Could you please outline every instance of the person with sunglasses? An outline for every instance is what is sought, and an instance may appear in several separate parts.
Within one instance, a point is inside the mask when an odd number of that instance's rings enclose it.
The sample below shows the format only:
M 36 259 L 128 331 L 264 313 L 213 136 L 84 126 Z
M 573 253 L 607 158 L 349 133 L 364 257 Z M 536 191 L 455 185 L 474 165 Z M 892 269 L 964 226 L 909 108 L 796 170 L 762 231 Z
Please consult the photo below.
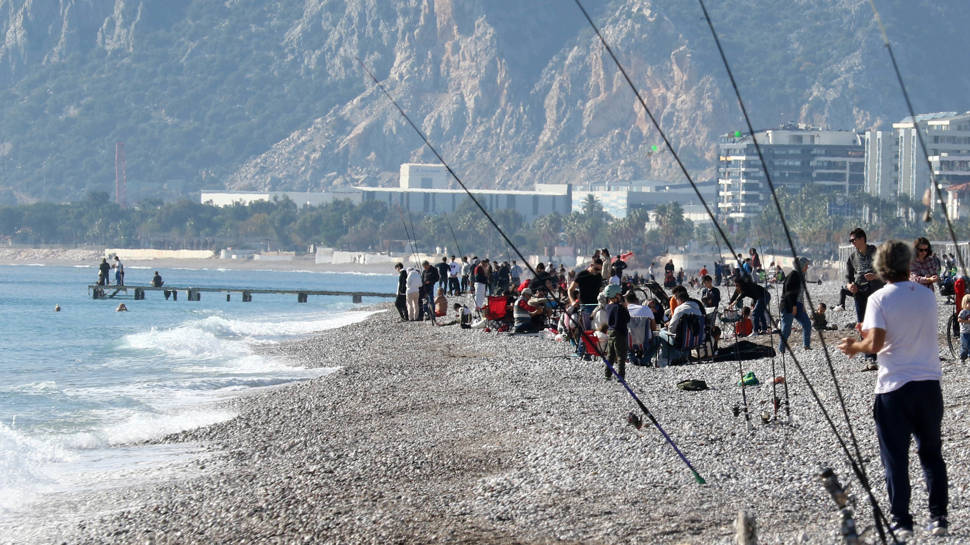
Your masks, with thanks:
M 939 279 L 939 274 L 941 267 L 941 263 L 939 258 L 933 254 L 932 247 L 928 239 L 924 237 L 919 237 L 914 241 L 913 248 L 915 257 L 912 262 L 910 274 L 910 281 L 928 287 L 931 291 L 935 291 L 935 285 Z
M 853 295 L 857 319 L 856 329 L 859 330 L 864 319 L 869 296 L 884 285 L 876 273 L 874 266 L 876 247 L 867 243 L 867 238 L 863 229 L 857 227 L 850 232 L 849 241 L 854 247 L 855 251 L 851 252 L 846 264 L 846 276 L 847 282 L 846 289 Z M 878 370 L 875 354 L 866 353 L 864 357 L 866 362 L 863 371 Z

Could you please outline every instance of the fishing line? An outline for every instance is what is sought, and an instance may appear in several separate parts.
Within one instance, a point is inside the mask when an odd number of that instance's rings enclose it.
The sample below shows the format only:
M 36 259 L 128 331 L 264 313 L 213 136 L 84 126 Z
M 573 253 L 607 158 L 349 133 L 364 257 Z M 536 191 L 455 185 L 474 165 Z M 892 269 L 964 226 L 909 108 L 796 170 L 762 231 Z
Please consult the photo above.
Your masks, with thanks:
M 697 187 L 654 116 L 624 68 L 579 0 L 574 0 L 577 5 L 593 29 L 635 95 L 687 179 L 691 185 L 719 233 L 732 253 L 732 257 L 737 256 L 736 252 L 717 221 Z M 856 474 L 867 489 L 871 502 L 875 501 L 868 484 L 868 480 L 856 463 L 842 437 L 821 401 L 817 392 L 794 355 L 792 353 L 792 359 L 809 388 L 818 405 L 853 467 Z M 878 505 L 874 504 L 875 510 L 881 515 Z M 738 259 L 739 269 L 741 264 Z
M 448 221 L 446 214 L 445 219 L 447 224 L 455 242 L 459 257 L 464 255 L 462 251 L 455 232 L 450 221 Z
M 915 110 L 910 99 L 908 91 L 903 79 L 880 15 L 873 0 L 868 0 L 871 7 L 885 46 L 889 55 L 893 69 L 912 120 L 915 131 L 927 165 L 931 184 L 933 188 L 949 233 L 958 257 L 963 275 L 967 276 L 967 268 L 962 254 L 959 250 L 959 245 L 945 204 L 943 199 L 941 186 L 937 182 L 936 176 L 929 159 L 929 153 L 922 132 L 919 127 Z M 927 218 L 931 217 L 931 211 L 927 205 Z
M 717 220 L 690 174 L 651 110 L 647 105 L 641 94 L 597 26 L 583 5 L 580 0 L 574 0 L 577 6 L 582 13 L 622 75 L 644 110 L 683 174 L 688 181 L 705 210 L 713 225 L 731 253 L 732 257 L 737 259 L 738 268 L 741 269 L 742 263 L 736 251 Z M 743 370 L 739 359 L 740 380 L 742 385 L 742 396 L 745 406 L 745 417 L 749 420 L 748 406 L 744 389 Z
M 535 270 L 513 242 L 508 238 L 504 232 L 451 168 L 441 155 L 424 134 L 414 123 L 399 104 L 395 101 L 386 88 L 363 63 L 360 58 L 356 59 L 364 71 L 392 104 L 427 146 L 488 220 L 509 246 L 530 270 L 534 277 L 538 276 Z M 579 328 L 584 339 L 588 341 L 590 345 L 596 347 L 595 351 L 642 411 L 656 428 L 691 472 L 696 482 L 700 484 L 707 484 L 703 478 L 646 406 L 632 389 L 623 377 L 619 375 L 609 360 L 599 353 L 597 344 L 583 330 Z M 570 316 L 570 320 L 576 325 L 575 320 Z
M 698 0 L 728 75 L 758 155 L 789 246 L 794 260 L 798 263 L 798 255 L 784 213 L 782 209 L 761 148 L 729 63 L 707 9 L 704 0 Z M 883 542 L 885 542 L 881 522 L 888 523 L 873 494 L 866 474 L 862 456 L 847 409 L 822 332 L 819 330 L 818 334 L 837 395 L 857 458 L 855 458 L 846 450 L 853 468 L 867 492 L 873 508 L 877 529 Z M 814 308 L 804 275 L 801 276 L 802 287 L 809 305 Z M 786 339 L 785 345 L 798 369 L 807 382 L 808 380 L 801 366 L 793 355 Z M 833 422 L 829 422 L 834 432 L 839 436 Z M 816 402 L 822 407 L 821 401 L 816 395 Z M 814 395 L 814 388 L 810 388 Z
M 412 239 L 412 236 L 408 228 L 407 221 L 405 217 L 403 208 L 399 210 L 401 210 L 402 222 L 403 223 L 406 235 L 408 238 L 408 242 L 411 249 L 411 256 L 415 263 L 415 266 L 420 266 L 420 264 L 416 254 L 415 246 Z

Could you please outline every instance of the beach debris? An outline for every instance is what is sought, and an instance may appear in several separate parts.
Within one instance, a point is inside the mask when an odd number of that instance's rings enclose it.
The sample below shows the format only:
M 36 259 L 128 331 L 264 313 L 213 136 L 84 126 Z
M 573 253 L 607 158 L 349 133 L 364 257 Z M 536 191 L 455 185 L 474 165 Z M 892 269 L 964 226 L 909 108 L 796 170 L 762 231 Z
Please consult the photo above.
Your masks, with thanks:
M 742 509 L 738 514 L 735 524 L 736 533 L 735 537 L 738 545 L 757 545 L 757 539 L 756 522 L 754 516 Z

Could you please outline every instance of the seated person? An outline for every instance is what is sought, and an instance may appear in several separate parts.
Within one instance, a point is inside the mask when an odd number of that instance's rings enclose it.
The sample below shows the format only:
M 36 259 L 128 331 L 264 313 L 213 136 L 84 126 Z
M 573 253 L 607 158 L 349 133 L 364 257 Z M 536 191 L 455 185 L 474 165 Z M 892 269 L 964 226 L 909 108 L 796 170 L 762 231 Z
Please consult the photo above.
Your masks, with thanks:
M 599 350 L 601 355 L 606 355 L 607 351 L 608 337 L 608 324 L 604 323 L 593 333 L 597 342 L 597 346 Z
M 650 305 L 655 304 L 652 300 L 646 305 L 640 305 L 634 293 L 628 292 L 625 297 L 627 304 L 627 309 L 630 315 L 629 337 L 631 349 L 631 361 L 638 365 L 646 364 L 651 358 L 653 354 L 651 347 L 655 347 L 653 332 L 656 328 L 655 315 Z
M 813 328 L 819 331 L 832 330 L 837 330 L 837 326 L 834 325 L 828 326 L 825 314 L 827 307 L 824 303 L 819 303 L 816 312 L 813 313 L 812 318 Z
M 702 279 L 702 283 L 703 287 L 701 295 L 701 301 L 706 307 L 715 308 L 719 306 L 721 295 L 719 289 L 713 286 L 713 280 L 709 275 L 705 275 Z
M 436 317 L 443 317 L 447 315 L 447 311 L 448 303 L 444 293 L 444 288 L 437 288 L 437 295 L 434 301 L 434 311 Z
M 454 308 L 456 315 L 456 319 L 461 328 L 466 329 L 471 327 L 472 319 L 472 312 L 468 307 L 459 303 L 455 303 Z
M 597 296 L 598 303 L 592 311 L 590 317 L 591 328 L 598 331 L 601 325 L 607 323 L 607 317 L 605 308 L 608 303 L 605 292 L 600 292 Z
M 158 271 L 155 271 L 153 277 L 151 281 L 151 286 L 154 287 L 161 287 L 164 283 Z
M 681 355 L 674 347 L 677 340 L 676 337 L 680 323 L 688 316 L 693 315 L 700 316 L 703 320 L 703 314 L 697 302 L 689 298 L 686 287 L 681 286 L 676 286 L 673 291 L 677 304 L 666 327 L 658 331 L 659 346 L 661 350 L 661 358 L 657 361 L 670 361 L 679 358 Z
M 751 307 L 745 306 L 742 310 L 741 317 L 735 324 L 735 333 L 736 337 L 745 337 L 750 336 L 753 332 L 753 323 L 751 317 Z
M 533 294 L 531 289 L 527 288 L 522 291 L 513 308 L 514 328 L 514 333 L 531 333 L 540 331 L 544 328 L 547 309 L 543 301 L 537 301 L 532 299 Z

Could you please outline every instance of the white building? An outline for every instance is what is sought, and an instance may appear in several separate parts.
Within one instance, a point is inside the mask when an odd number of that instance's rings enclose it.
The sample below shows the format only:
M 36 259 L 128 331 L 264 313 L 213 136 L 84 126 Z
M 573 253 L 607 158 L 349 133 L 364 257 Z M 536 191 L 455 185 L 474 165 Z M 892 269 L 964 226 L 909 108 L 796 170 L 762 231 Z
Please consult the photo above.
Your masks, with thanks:
M 869 194 L 884 199 L 894 199 L 898 193 L 897 169 L 898 149 L 897 145 L 898 141 L 891 132 L 880 130 L 867 130 L 865 134 L 865 191 Z
M 679 203 L 685 208 L 690 205 L 699 204 L 696 193 L 689 183 L 674 183 L 666 181 L 645 181 L 589 183 L 584 189 L 574 189 L 572 193 L 572 211 L 581 211 L 589 194 L 597 199 L 607 213 L 618 219 L 625 218 L 629 212 L 636 209 L 651 210 L 662 204 Z M 697 184 L 702 195 L 712 208 L 716 206 L 717 192 L 717 184 L 713 182 L 702 182 Z
M 916 115 L 916 124 L 910 116 L 893 125 L 898 151 L 898 192 L 919 200 L 930 186 L 930 178 L 926 159 L 920 146 L 916 129 L 917 124 L 922 132 L 928 153 L 930 166 L 937 181 L 944 188 L 951 184 L 970 182 L 970 112 L 959 114 L 955 112 L 942 112 L 938 113 Z M 935 206 L 936 195 L 932 200 Z
M 953 184 L 947 187 L 946 193 L 947 197 L 947 214 L 951 220 L 964 220 L 970 217 L 970 181 L 958 184 Z
M 348 200 L 354 203 L 361 203 L 361 192 L 355 189 L 347 189 L 328 192 L 290 192 L 284 191 L 262 192 L 230 191 L 202 190 L 200 203 L 220 207 L 231 206 L 235 204 L 247 205 L 254 202 L 280 200 L 287 198 L 300 207 L 324 205 L 339 200 Z
M 464 189 L 458 187 L 444 165 L 407 163 L 401 165 L 399 187 L 356 187 L 362 194 L 362 202 L 383 202 L 391 208 L 402 208 L 416 214 L 449 214 L 454 212 L 469 198 Z M 568 216 L 572 207 L 571 188 L 568 184 L 536 184 L 533 191 L 470 189 L 475 198 L 487 211 L 514 210 L 526 221 L 532 221 L 538 217 L 556 213 Z
M 865 171 L 865 151 L 861 135 L 854 131 L 824 130 L 799 124 L 788 124 L 778 129 L 759 131 L 754 135 L 763 153 L 767 168 L 776 189 L 785 188 L 797 193 L 805 185 L 822 185 L 847 195 L 863 190 Z M 719 156 L 718 171 L 719 196 L 718 207 L 721 214 L 738 219 L 757 216 L 770 199 L 770 189 L 765 178 L 764 171 L 751 135 L 734 133 L 722 136 L 718 145 Z

